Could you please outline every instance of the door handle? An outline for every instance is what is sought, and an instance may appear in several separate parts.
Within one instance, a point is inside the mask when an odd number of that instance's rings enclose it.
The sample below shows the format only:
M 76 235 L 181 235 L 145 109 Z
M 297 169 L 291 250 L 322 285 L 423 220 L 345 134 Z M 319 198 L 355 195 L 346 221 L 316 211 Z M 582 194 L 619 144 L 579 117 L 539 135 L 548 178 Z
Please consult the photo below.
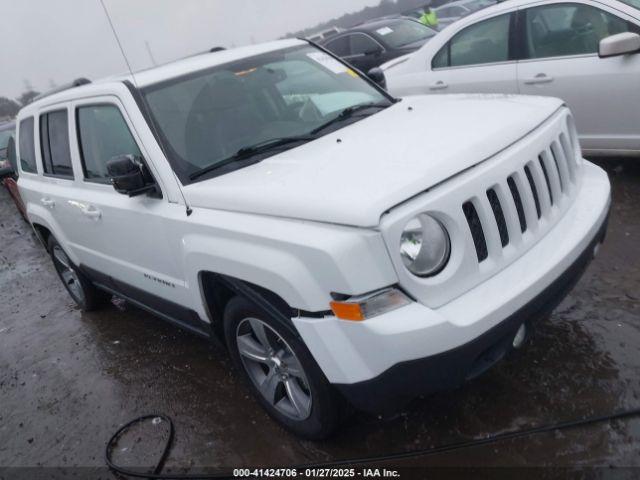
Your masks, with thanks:
M 82 209 L 82 214 L 87 217 L 94 220 L 98 220 L 102 217 L 102 212 L 100 210 L 93 206 L 86 206 L 86 207 Z
M 544 84 L 548 83 L 553 82 L 554 79 L 544 73 L 540 73 L 534 77 L 530 78 L 524 80 L 524 83 L 528 85 Z
M 443 81 L 438 81 L 434 83 L 433 83 L 429 86 L 430 90 L 443 90 L 448 88 L 448 84 Z
M 46 197 L 42 197 L 40 201 L 42 205 L 48 208 L 52 208 L 55 207 L 55 201 L 50 198 Z

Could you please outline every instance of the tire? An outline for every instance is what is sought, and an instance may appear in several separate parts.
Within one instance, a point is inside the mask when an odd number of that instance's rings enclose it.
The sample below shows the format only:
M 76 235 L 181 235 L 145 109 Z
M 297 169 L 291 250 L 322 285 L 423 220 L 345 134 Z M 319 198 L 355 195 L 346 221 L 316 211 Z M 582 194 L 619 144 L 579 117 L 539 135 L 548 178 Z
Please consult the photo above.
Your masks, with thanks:
M 96 288 L 71 261 L 57 240 L 51 235 L 48 240 L 48 248 L 57 274 L 69 294 L 82 311 L 88 312 L 98 309 L 107 303 L 112 296 Z
M 329 383 L 293 327 L 272 319 L 255 305 L 241 297 L 233 297 L 227 305 L 224 316 L 224 327 L 225 337 L 233 363 L 244 378 L 255 396 L 269 415 L 290 431 L 301 437 L 312 440 L 321 440 L 331 435 L 339 425 L 344 409 L 344 401 Z M 245 353 L 241 354 L 240 344 Z M 268 401 L 267 396 L 274 399 Z

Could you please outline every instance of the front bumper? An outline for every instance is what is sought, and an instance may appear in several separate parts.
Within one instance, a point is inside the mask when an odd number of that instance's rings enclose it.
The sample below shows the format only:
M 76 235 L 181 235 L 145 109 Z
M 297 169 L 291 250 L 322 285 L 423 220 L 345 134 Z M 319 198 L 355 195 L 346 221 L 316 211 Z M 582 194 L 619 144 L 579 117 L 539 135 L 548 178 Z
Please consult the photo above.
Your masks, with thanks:
M 487 369 L 507 352 L 520 325 L 549 312 L 564 298 L 589 263 L 595 246 L 603 239 L 610 202 L 610 187 L 605 171 L 587 162 L 583 167 L 582 185 L 573 203 L 559 222 L 524 255 L 500 272 L 442 307 L 435 309 L 416 303 L 363 322 L 345 322 L 329 316 L 321 319 L 302 318 L 292 319 L 300 334 L 329 381 L 358 407 L 370 411 L 381 411 L 398 406 L 399 402 L 416 396 L 454 387 Z
M 373 379 L 352 384 L 336 384 L 335 386 L 353 405 L 362 410 L 373 412 L 383 412 L 393 409 L 419 395 L 425 395 L 437 391 L 456 388 L 466 381 L 476 377 L 484 372 L 504 357 L 513 347 L 513 340 L 522 324 L 527 325 L 527 331 L 531 331 L 531 323 L 549 314 L 569 293 L 583 274 L 593 257 L 595 248 L 604 240 L 607 225 L 605 221 L 597 235 L 572 265 L 548 287 L 516 312 L 488 331 L 465 345 L 428 357 L 399 363 Z

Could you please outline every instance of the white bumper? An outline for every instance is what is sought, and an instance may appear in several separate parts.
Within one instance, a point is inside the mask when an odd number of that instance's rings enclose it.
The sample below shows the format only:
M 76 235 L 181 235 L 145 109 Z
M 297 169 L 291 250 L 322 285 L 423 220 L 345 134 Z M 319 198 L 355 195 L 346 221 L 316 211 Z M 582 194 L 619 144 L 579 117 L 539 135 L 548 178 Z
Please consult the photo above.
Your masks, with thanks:
M 610 203 L 610 186 L 606 173 L 595 165 L 585 162 L 579 191 L 574 201 L 562 218 L 534 247 L 503 270 L 445 305 L 432 309 L 420 303 L 413 303 L 403 308 L 363 322 L 350 322 L 331 317 L 317 319 L 300 317 L 292 319 L 300 334 L 329 381 L 333 383 L 350 384 L 372 379 L 398 363 L 427 357 L 453 349 L 469 342 L 486 332 L 520 309 L 537 296 L 576 261 L 594 239 L 606 219 Z

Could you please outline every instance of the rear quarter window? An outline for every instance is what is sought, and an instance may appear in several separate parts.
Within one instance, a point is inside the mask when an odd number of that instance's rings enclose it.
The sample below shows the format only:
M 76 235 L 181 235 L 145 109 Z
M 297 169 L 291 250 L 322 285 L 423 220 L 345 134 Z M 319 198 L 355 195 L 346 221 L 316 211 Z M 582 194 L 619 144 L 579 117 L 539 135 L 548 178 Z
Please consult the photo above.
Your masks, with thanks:
M 66 110 L 59 110 L 41 115 L 40 120 L 40 136 L 41 150 L 43 165 L 43 170 L 46 174 L 69 178 L 73 178 L 73 172 L 70 151 L 68 129 L 68 114 Z
M 32 173 L 37 173 L 34 140 L 34 118 L 30 117 L 21 121 L 19 128 L 19 159 L 21 168 L 23 172 Z

